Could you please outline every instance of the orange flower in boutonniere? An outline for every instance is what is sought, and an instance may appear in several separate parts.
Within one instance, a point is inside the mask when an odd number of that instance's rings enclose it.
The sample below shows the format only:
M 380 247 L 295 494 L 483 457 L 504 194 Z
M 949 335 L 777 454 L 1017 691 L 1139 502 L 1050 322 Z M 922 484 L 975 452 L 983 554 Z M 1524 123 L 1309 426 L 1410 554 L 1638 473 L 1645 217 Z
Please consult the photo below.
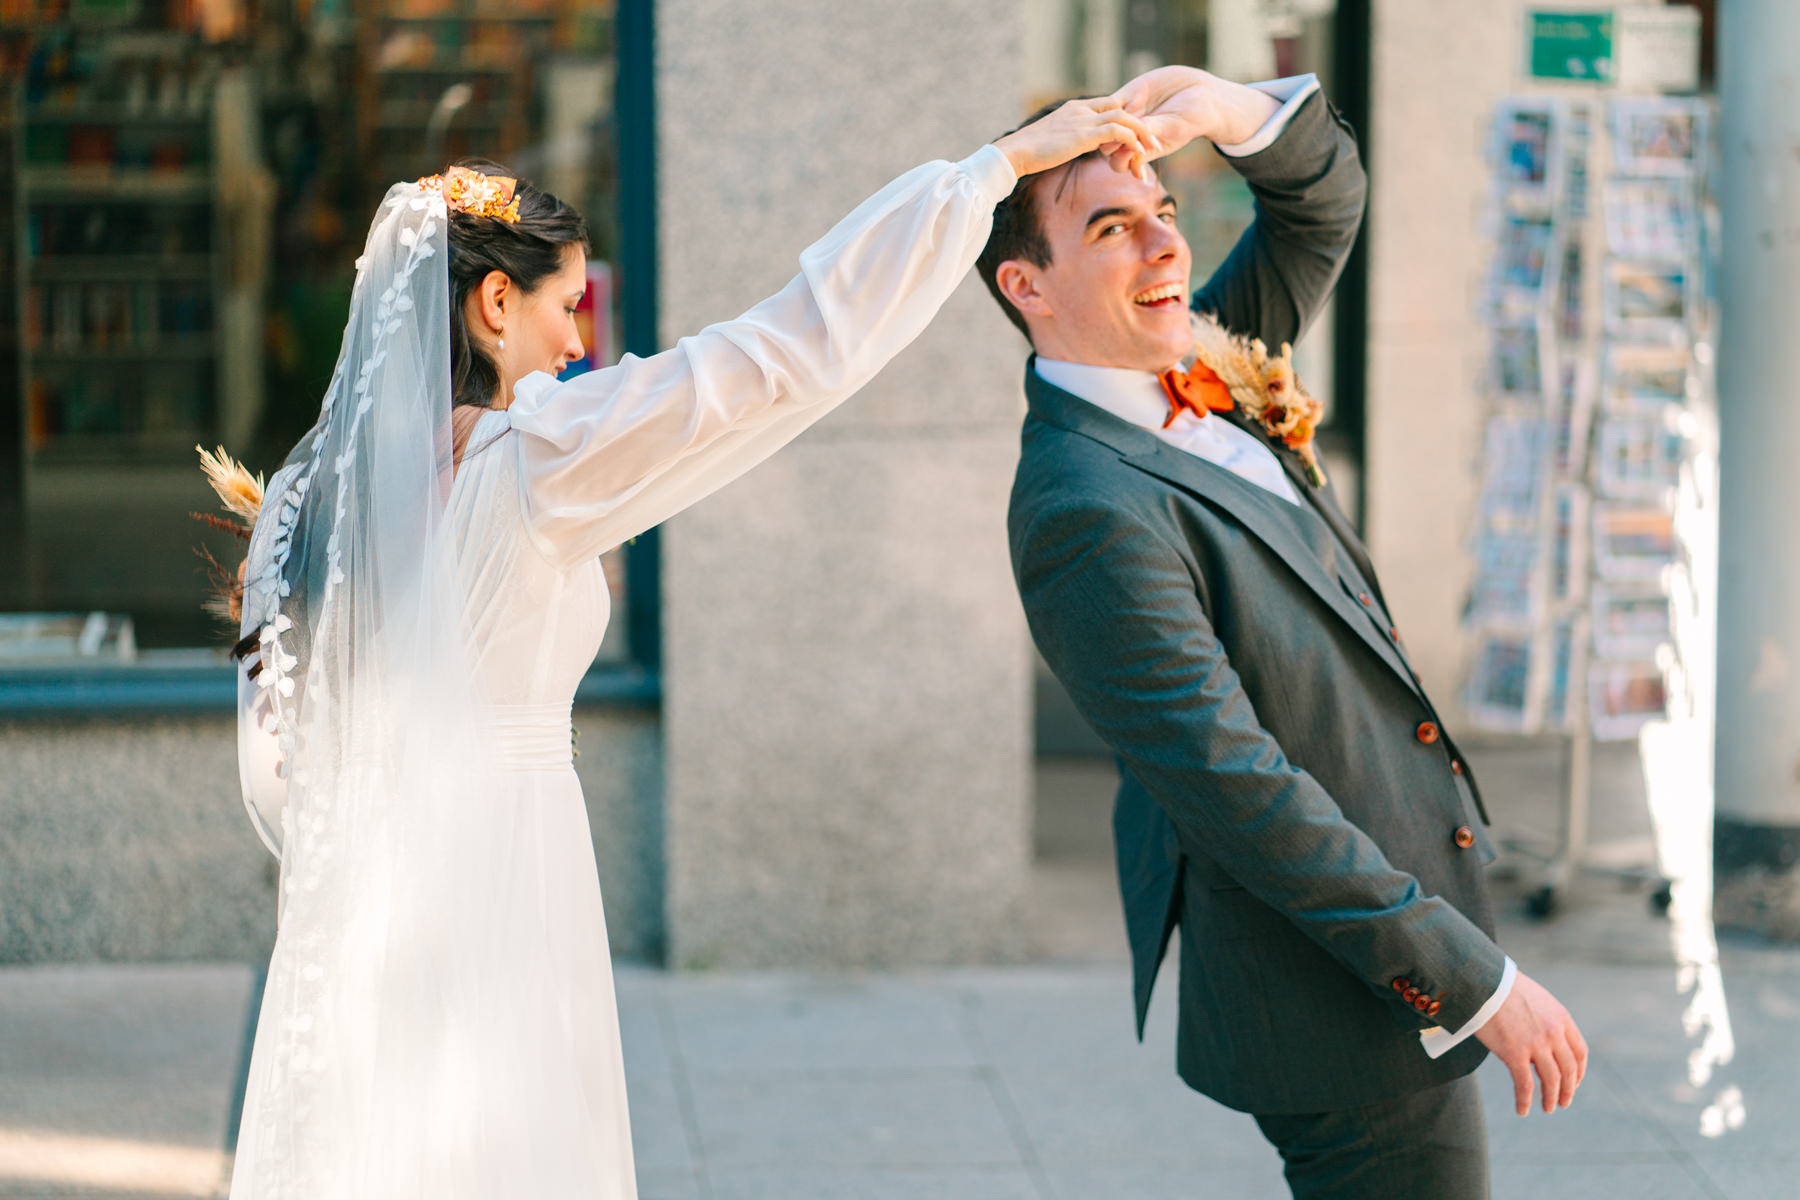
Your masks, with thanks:
M 1313 442 L 1316 429 L 1323 416 L 1323 404 L 1308 394 L 1294 372 L 1291 345 L 1283 343 L 1280 354 L 1271 356 L 1263 342 L 1231 333 L 1209 315 L 1195 314 L 1192 319 L 1197 360 L 1222 379 L 1236 404 L 1262 428 L 1266 435 L 1294 452 L 1299 457 L 1314 488 L 1324 487 L 1326 479 Z

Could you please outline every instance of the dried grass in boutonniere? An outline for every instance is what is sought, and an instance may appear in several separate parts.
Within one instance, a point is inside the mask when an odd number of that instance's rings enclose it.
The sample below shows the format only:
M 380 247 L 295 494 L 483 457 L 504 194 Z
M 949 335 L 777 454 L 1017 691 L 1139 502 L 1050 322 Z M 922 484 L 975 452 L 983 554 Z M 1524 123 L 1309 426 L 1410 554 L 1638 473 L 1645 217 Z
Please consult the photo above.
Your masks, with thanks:
M 1283 343 L 1280 354 L 1271 356 L 1263 342 L 1229 332 L 1211 315 L 1195 314 L 1192 320 L 1197 358 L 1224 381 L 1235 401 L 1270 437 L 1295 452 L 1300 459 L 1313 488 L 1325 487 L 1326 479 L 1314 445 L 1314 435 L 1323 415 L 1323 403 L 1309 396 L 1293 371 L 1291 344 Z
M 254 476 L 240 463 L 233 460 L 221 446 L 214 454 L 196 445 L 205 477 L 218 496 L 227 516 L 195 512 L 190 516 L 211 528 L 227 532 L 248 543 L 262 505 L 264 486 L 261 476 Z M 205 546 L 195 548 L 207 568 L 211 594 L 205 605 L 206 610 L 229 624 L 235 636 L 240 626 L 243 588 L 242 561 L 235 568 L 227 568 Z

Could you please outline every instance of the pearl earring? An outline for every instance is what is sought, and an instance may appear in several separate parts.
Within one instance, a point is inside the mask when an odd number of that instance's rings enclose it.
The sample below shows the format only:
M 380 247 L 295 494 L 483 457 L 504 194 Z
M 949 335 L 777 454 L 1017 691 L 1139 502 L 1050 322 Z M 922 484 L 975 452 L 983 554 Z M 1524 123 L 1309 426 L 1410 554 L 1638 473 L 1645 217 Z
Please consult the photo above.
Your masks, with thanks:
M 498 347 L 500 350 L 504 350 L 506 345 L 503 333 L 498 337 Z

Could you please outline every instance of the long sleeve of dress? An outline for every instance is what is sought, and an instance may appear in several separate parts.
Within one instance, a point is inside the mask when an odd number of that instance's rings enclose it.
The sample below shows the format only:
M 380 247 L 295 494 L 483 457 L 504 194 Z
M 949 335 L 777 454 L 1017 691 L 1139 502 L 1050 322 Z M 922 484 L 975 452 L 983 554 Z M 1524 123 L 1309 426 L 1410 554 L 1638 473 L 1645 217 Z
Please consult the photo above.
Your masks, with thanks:
M 800 256 L 800 271 L 782 290 L 735 319 L 712 325 L 649 358 L 628 355 L 617 365 L 559 384 L 541 372 L 519 382 L 509 416 L 517 444 L 529 527 L 540 550 L 563 566 L 599 555 L 735 480 L 848 398 L 921 333 L 973 263 L 988 238 L 994 206 L 1010 192 L 1016 178 L 1004 154 L 990 144 L 960 163 L 933 162 L 908 171 L 864 202 Z

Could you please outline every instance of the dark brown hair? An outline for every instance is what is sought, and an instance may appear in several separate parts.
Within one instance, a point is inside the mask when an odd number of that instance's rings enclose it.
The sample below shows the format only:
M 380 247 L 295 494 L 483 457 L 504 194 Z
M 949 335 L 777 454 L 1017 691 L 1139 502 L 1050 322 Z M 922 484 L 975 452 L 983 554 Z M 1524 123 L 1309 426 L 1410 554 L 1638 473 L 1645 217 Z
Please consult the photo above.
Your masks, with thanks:
M 1049 266 L 1052 260 L 1051 246 L 1045 233 L 1039 202 L 1039 185 L 1047 176 L 1060 175 L 1058 194 L 1080 164 L 1101 157 L 1100 149 L 1088 152 L 1057 168 L 1020 177 L 1011 194 L 996 206 L 989 239 L 976 262 L 976 269 L 988 289 L 1007 317 L 1029 340 L 1030 333 L 1023 315 L 1001 291 L 997 282 L 997 272 L 1000 265 L 1009 260 L 1023 261 L 1041 268 Z M 1071 100 L 1094 99 L 1099 96 L 1070 96 L 1044 105 L 1025 118 L 1010 134 L 1041 120 Z
M 452 405 L 490 406 L 499 387 L 499 372 L 489 354 L 469 335 L 463 311 L 466 298 L 490 272 L 498 270 L 528 294 L 561 269 L 569 247 L 590 248 L 585 221 L 576 209 L 521 178 L 515 191 L 520 213 L 516 222 L 452 211 L 448 231 L 448 271 L 450 287 L 450 326 Z M 466 160 L 454 164 L 490 175 L 511 176 L 505 167 L 482 160 Z

